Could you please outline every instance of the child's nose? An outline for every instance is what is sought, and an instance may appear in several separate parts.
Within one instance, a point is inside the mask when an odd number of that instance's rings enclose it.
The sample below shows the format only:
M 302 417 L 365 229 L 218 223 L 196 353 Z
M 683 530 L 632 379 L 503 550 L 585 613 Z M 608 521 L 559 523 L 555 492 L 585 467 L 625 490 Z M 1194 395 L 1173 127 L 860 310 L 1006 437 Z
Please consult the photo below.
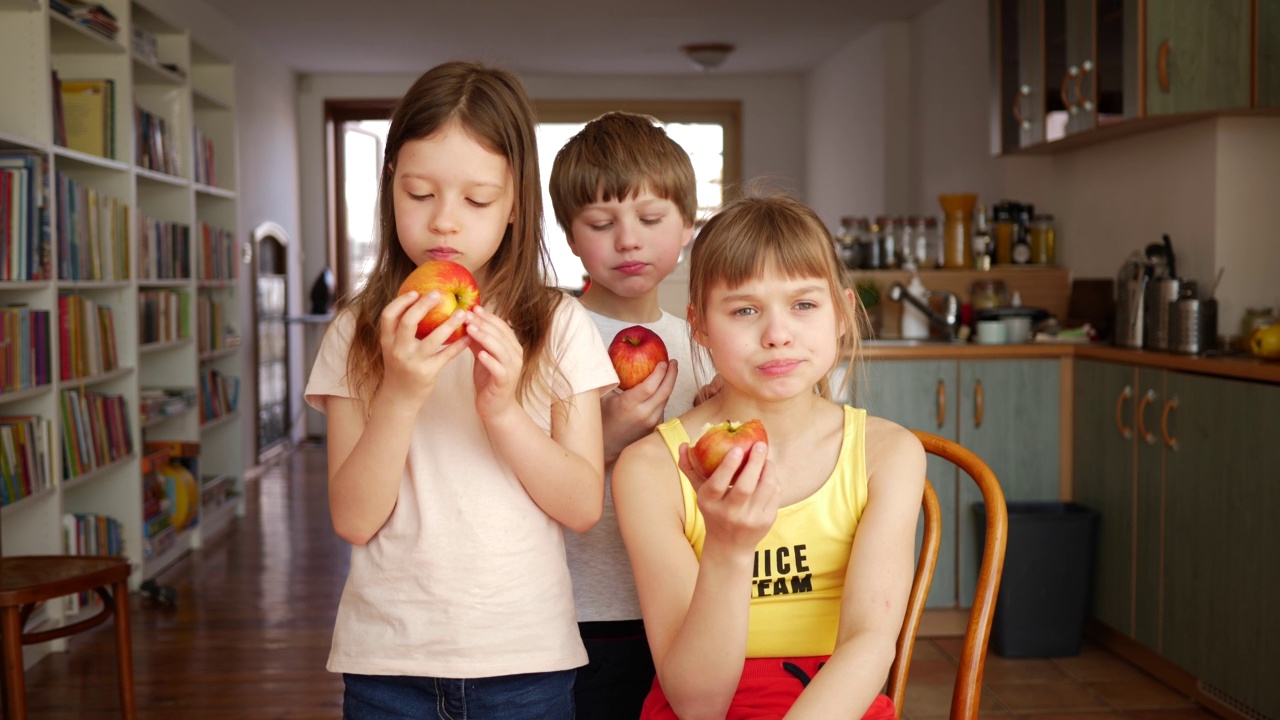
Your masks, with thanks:
M 455 212 L 452 203 L 442 198 L 436 204 L 435 212 L 431 215 L 429 225 L 431 232 L 438 234 L 450 234 L 456 232 L 458 229 Z
M 786 317 L 775 316 L 766 321 L 762 340 L 767 347 L 781 347 L 789 345 L 792 341 L 793 337 L 793 333 L 788 323 Z
M 637 249 L 640 245 L 640 236 L 633 224 L 629 222 L 619 222 L 616 226 L 615 243 L 617 250 L 622 251 Z

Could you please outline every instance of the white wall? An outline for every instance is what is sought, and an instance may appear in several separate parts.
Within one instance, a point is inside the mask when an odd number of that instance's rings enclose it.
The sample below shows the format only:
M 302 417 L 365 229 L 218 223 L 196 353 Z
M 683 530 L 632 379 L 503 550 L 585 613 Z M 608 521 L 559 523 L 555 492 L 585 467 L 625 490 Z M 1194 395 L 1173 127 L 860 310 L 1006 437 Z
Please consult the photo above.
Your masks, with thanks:
M 140 0 L 140 4 L 177 26 L 189 28 L 193 40 L 235 64 L 236 106 L 238 133 L 238 239 L 248 242 L 253 228 L 263 221 L 273 220 L 287 231 L 296 245 L 301 239 L 299 211 L 297 126 L 294 115 L 294 77 L 290 69 L 252 41 L 247 33 L 232 24 L 203 0 Z M 256 410 L 254 348 L 256 341 L 255 323 L 250 306 L 253 290 L 248 266 L 243 266 L 238 292 L 240 303 L 238 328 L 244 341 L 240 355 L 242 438 L 246 468 L 256 464 L 255 414 Z M 290 258 L 291 312 L 300 307 L 301 280 L 296 259 Z M 300 373 L 290 379 L 296 391 L 300 387 Z
M 1217 267 L 1226 268 L 1218 292 L 1220 334 L 1237 334 L 1239 321 L 1248 306 L 1280 307 L 1280 203 L 1276 194 L 1280 186 L 1280 116 L 1253 118 L 1231 117 L 1218 120 L 1218 141 L 1215 227 L 1217 243 L 1215 258 Z M 1204 282 L 1213 282 L 1206 274 Z
M 848 44 L 809 73 L 807 84 L 807 200 L 829 227 L 836 228 L 842 215 L 905 214 L 914 210 L 910 207 L 911 109 L 910 26 L 906 23 L 883 23 Z

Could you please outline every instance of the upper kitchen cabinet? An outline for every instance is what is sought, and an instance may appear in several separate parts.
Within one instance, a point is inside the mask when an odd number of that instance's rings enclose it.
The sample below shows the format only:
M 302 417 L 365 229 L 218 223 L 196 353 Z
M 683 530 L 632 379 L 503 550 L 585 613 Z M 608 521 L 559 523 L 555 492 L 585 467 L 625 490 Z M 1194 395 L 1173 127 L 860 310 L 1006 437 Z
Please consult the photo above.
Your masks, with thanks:
M 1280 107 L 1280 0 L 1256 0 L 1257 15 L 1254 29 L 1257 49 L 1255 87 L 1255 103 L 1256 107 L 1271 108 Z
M 1137 117 L 1140 109 L 1138 86 L 1138 0 L 1098 0 L 1094 2 L 1081 2 L 1074 0 L 1044 0 L 1044 79 L 1048 86 L 1044 138 L 1050 142 L 1091 130 L 1101 125 Z
M 990 0 L 992 100 L 992 149 L 995 154 L 1029 150 L 1052 150 L 1110 136 L 1116 127 L 1127 133 L 1142 128 L 1146 118 L 1154 125 L 1184 116 L 1249 107 L 1254 88 L 1253 33 L 1258 33 L 1256 87 L 1259 106 L 1280 104 L 1280 0 L 1258 0 L 1257 23 L 1253 23 L 1253 0 Z
M 992 105 L 993 124 L 991 141 L 993 154 L 1000 154 L 1044 143 L 1046 92 L 1044 73 L 1042 20 L 1043 4 L 1040 0 L 992 0 L 989 6 L 990 18 Z
M 1252 0 L 1161 0 L 1146 3 L 1146 41 L 1145 59 L 1146 114 L 1152 116 L 1247 108 L 1250 103 L 1251 58 L 1250 53 Z

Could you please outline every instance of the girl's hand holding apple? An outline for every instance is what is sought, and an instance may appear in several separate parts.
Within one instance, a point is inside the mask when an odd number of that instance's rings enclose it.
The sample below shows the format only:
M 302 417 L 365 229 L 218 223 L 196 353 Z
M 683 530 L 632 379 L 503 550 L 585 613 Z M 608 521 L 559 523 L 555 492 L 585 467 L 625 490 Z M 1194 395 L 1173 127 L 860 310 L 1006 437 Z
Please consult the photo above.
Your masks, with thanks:
M 775 522 L 781 494 L 774 464 L 767 459 L 768 445 L 759 440 L 746 448 L 734 446 L 727 451 L 719 465 L 709 476 L 703 476 L 693 450 L 686 444 L 681 445 L 679 467 L 695 488 L 699 508 L 707 527 L 705 549 L 719 545 L 731 552 L 753 554 L 758 543 L 764 538 Z
M 468 321 L 469 312 L 455 312 L 429 334 L 420 340 L 416 336 L 418 325 L 440 302 L 440 295 L 434 291 L 420 297 L 416 291 L 400 295 L 387 304 L 380 317 L 380 339 L 384 368 L 382 387 L 386 395 L 412 402 L 419 406 L 431 395 L 440 369 L 471 345 L 468 339 L 445 345 L 447 339 Z

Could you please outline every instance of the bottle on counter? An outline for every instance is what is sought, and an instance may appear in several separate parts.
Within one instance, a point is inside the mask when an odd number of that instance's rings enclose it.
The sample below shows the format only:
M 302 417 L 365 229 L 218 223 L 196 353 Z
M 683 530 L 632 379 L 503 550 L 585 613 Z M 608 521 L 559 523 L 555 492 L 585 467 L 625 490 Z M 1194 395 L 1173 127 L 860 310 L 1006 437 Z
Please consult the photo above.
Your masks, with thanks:
M 898 244 L 898 231 L 900 226 L 895 227 L 895 219 L 889 216 L 878 216 L 874 222 L 880 227 L 879 241 L 880 249 L 880 267 L 888 269 L 897 268 L 899 259 L 897 250 Z
M 1031 263 L 1032 252 L 1029 238 L 1031 221 L 1034 208 L 1032 205 L 1017 205 L 1017 222 L 1012 250 L 1012 262 L 1017 265 L 1026 265 Z
M 971 265 L 972 241 L 972 215 L 977 198 L 977 194 L 964 193 L 960 194 L 941 194 L 939 200 L 945 214 L 945 222 L 942 235 L 943 263 L 945 268 L 967 268 Z
M 929 322 L 924 313 L 909 302 L 902 303 L 900 336 L 905 339 L 920 339 L 929 337 Z M 910 281 L 905 290 L 912 295 L 922 303 L 927 303 L 927 290 L 917 274 L 913 273 Z
M 976 209 L 974 219 L 974 227 L 972 241 L 972 265 L 974 269 L 984 271 L 990 270 L 991 262 L 992 238 L 987 218 L 986 206 L 979 205 Z
M 883 267 L 881 259 L 881 245 L 880 241 L 881 231 L 880 226 L 875 222 L 866 219 L 865 225 L 859 225 L 860 235 L 860 242 L 862 249 L 862 268 L 867 269 L 879 269 Z

